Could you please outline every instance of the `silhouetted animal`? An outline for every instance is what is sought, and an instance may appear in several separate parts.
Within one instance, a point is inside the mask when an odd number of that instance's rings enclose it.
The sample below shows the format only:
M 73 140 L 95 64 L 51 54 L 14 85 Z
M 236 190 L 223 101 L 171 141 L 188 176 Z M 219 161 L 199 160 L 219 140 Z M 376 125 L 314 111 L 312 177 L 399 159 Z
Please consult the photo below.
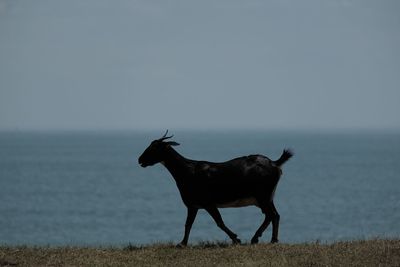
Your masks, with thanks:
M 279 215 L 274 205 L 273 199 L 277 184 L 282 173 L 281 166 L 294 155 L 290 150 L 284 150 L 280 158 L 275 161 L 261 155 L 251 155 L 237 158 L 221 163 L 216 163 L 204 161 L 197 161 L 185 158 L 171 147 L 180 145 L 173 141 L 164 141 L 174 136 L 167 137 L 168 130 L 160 139 L 152 141 L 150 145 L 139 158 L 138 162 L 143 168 L 160 162 L 169 170 L 176 182 L 183 201 L 187 208 L 187 216 L 183 240 L 177 246 L 187 246 L 190 230 L 199 209 L 204 209 L 210 214 L 217 224 L 232 240 L 235 244 L 241 242 L 233 232 L 225 225 L 217 208 L 240 207 L 254 205 L 260 208 L 265 215 L 265 219 L 252 238 L 251 243 L 256 243 L 271 221 L 273 229 L 271 242 L 278 242 Z

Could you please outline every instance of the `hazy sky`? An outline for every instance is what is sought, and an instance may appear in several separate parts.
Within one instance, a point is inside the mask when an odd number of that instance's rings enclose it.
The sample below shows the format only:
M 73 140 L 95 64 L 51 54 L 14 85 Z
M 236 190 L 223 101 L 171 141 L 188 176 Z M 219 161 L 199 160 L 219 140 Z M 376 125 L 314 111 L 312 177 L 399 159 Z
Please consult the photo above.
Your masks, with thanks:
M 0 0 L 0 129 L 158 129 L 197 128 L 201 129 L 246 128 L 278 129 L 283 128 L 375 128 L 400 128 L 400 1 L 332 0 L 217 1 L 79 0 L 58 1 L 54 0 Z

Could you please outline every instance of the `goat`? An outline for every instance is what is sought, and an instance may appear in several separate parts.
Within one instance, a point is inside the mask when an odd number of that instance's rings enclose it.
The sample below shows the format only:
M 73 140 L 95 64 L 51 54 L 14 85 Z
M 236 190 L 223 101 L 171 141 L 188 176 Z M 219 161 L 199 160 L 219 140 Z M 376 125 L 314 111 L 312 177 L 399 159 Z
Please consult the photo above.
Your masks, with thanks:
M 278 233 L 280 216 L 275 207 L 273 200 L 277 184 L 282 173 L 281 166 L 294 155 L 291 151 L 285 149 L 279 159 L 274 161 L 262 155 L 250 155 L 237 158 L 221 163 L 217 163 L 187 159 L 178 153 L 173 147 L 179 145 L 176 141 L 166 141 L 174 136 L 167 136 L 168 130 L 160 139 L 154 140 L 138 159 L 138 163 L 143 167 L 151 166 L 157 163 L 162 163 L 168 170 L 175 180 L 182 199 L 187 209 L 187 215 L 183 239 L 177 246 L 183 247 L 187 245 L 191 228 L 199 209 L 205 209 L 215 221 L 218 227 L 222 229 L 231 239 L 234 244 L 242 243 L 236 234 L 225 225 L 217 208 L 240 207 L 252 205 L 258 206 L 265 215 L 265 219 L 252 238 L 251 243 L 256 244 L 272 220 L 272 234 L 271 243 L 278 242 Z

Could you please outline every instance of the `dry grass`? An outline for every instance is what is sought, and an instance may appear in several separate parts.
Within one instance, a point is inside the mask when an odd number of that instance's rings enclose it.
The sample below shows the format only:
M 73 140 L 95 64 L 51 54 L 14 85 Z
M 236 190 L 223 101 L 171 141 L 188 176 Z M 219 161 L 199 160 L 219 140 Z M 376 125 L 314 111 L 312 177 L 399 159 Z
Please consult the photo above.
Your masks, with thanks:
M 10 247 L 4 246 L 0 247 L 0 266 L 400 266 L 400 240 L 369 240 L 364 241 L 340 242 L 332 244 L 266 244 L 233 246 L 219 243 L 215 244 L 205 243 L 181 249 L 177 248 L 170 244 L 162 244 L 140 247 L 130 245 L 124 248 L 91 248 L 69 247 Z

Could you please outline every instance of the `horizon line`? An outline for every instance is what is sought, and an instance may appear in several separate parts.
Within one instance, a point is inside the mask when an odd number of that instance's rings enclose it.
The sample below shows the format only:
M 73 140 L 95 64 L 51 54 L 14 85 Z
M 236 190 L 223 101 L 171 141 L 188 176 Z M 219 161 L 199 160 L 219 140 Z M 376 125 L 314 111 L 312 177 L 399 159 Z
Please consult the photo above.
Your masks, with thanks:
M 202 127 L 204 128 L 196 127 L 168 127 L 169 130 L 175 132 L 196 132 L 194 131 L 203 132 L 291 132 L 289 131 L 306 133 L 313 132 L 319 132 L 326 133 L 330 132 L 334 133 L 349 132 L 363 132 L 361 131 L 371 132 L 400 133 L 400 127 Z M 129 128 L 85 128 L 21 128 L 17 127 L 13 128 L 0 128 L 0 133 L 86 133 L 94 132 L 92 133 L 123 132 L 135 132 L 142 133 L 160 131 L 165 131 L 167 128 L 161 126 L 159 127 L 151 127 Z

